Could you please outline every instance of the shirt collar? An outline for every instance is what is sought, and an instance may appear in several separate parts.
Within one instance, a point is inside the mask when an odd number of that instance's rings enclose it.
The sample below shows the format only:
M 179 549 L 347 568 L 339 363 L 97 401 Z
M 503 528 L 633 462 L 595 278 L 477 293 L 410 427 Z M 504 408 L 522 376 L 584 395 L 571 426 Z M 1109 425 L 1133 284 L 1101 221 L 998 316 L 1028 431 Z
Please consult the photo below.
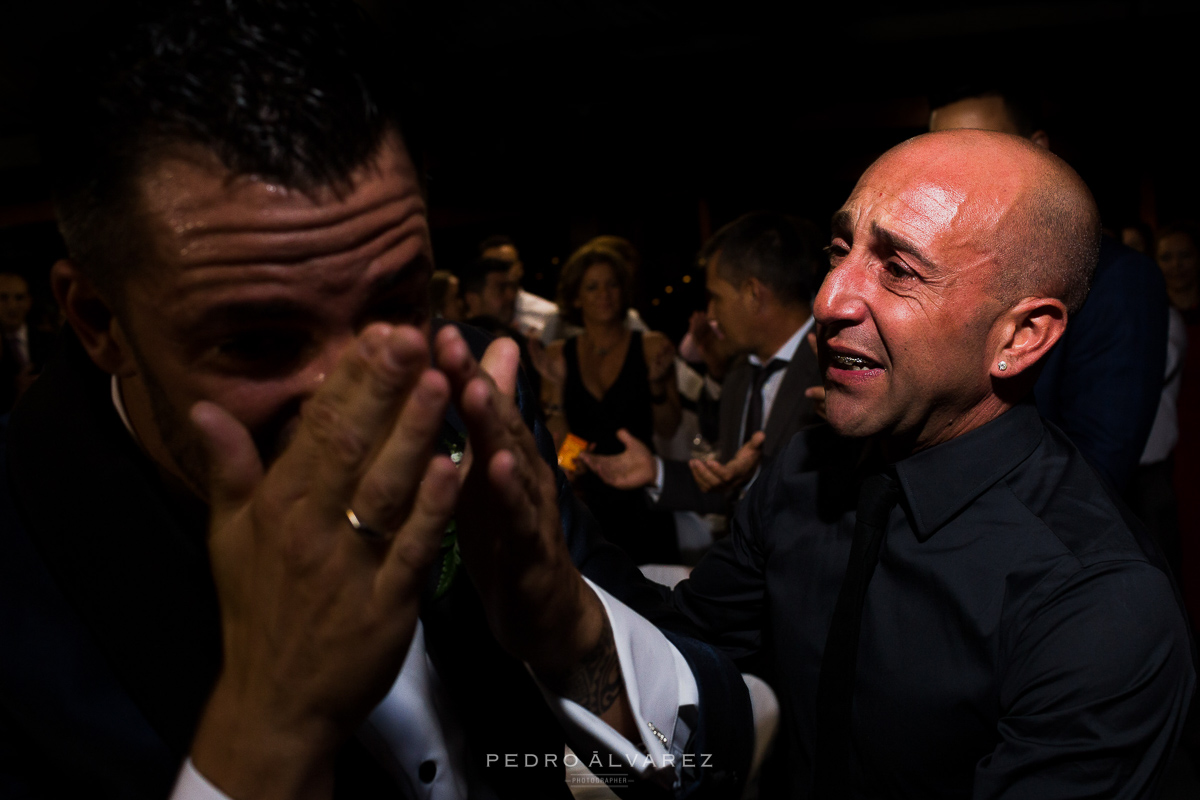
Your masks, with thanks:
M 123 401 L 123 397 L 117 376 L 113 375 L 110 378 L 110 394 L 112 404 L 127 431 L 134 440 L 138 442 L 138 438 L 133 428 Z
M 775 360 L 790 362 L 794 357 L 797 350 L 804 338 L 814 325 L 815 318 L 810 314 L 808 319 L 773 355 L 768 361 Z M 764 363 L 754 354 L 749 354 L 748 361 L 755 366 L 760 366 Z
M 959 437 L 915 454 L 895 464 L 895 470 L 909 508 L 918 540 L 924 541 L 1027 458 L 1042 440 L 1045 431 L 1035 405 L 1028 403 L 1016 406 L 996 419 Z

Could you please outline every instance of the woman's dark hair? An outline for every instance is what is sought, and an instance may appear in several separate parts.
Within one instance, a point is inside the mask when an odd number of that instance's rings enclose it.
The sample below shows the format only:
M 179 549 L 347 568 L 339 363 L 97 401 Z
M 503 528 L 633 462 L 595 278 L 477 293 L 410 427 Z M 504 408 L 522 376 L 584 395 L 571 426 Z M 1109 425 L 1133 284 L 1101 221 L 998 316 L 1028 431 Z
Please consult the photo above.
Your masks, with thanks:
M 623 257 L 613 250 L 589 244 L 575 250 L 562 269 L 557 290 L 557 301 L 560 317 L 573 325 L 582 325 L 582 317 L 580 309 L 575 306 L 586 273 L 589 268 L 598 264 L 607 264 L 612 268 L 620 289 L 621 314 L 623 318 L 632 304 L 632 278 L 630 266 Z

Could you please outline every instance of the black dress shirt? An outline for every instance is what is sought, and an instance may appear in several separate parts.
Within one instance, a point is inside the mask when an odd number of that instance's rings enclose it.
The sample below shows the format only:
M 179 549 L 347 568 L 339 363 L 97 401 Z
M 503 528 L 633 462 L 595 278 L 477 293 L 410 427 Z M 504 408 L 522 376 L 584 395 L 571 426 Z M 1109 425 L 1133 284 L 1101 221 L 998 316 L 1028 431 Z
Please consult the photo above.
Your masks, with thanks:
M 1026 404 L 963 436 L 896 463 L 902 499 L 889 518 L 880 558 L 865 598 L 852 717 L 851 790 L 854 797 L 993 798 L 1145 797 L 1152 794 L 1176 740 L 1195 684 L 1191 644 L 1178 599 L 1156 552 L 1146 548 L 1081 455 L 1058 430 L 1044 424 L 1033 406 Z M 738 660 L 759 662 L 779 694 L 784 719 L 778 748 L 793 797 L 805 797 L 811 784 L 816 690 L 822 655 L 854 528 L 853 442 L 836 443 L 845 465 L 805 472 L 815 435 L 798 436 L 741 503 L 731 535 L 718 543 L 675 593 L 675 603 Z

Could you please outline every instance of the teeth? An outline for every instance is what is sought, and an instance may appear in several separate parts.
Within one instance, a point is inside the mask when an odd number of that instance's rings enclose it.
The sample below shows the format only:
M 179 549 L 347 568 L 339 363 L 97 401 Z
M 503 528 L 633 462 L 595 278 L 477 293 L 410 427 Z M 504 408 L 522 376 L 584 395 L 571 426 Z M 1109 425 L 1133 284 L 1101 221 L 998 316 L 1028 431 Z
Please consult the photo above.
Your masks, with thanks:
M 866 370 L 871 369 L 875 366 L 871 362 L 859 357 L 838 354 L 834 354 L 832 358 L 836 362 L 845 368 L 852 370 Z

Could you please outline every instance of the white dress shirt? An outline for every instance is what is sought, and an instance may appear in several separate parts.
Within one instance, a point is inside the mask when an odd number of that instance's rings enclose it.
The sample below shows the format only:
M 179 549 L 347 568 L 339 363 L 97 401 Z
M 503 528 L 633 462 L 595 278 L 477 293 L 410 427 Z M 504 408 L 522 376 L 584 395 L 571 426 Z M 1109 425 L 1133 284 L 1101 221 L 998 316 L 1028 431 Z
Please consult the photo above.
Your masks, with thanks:
M 681 653 L 655 626 L 585 578 L 604 606 L 610 622 L 627 694 L 642 742 L 639 748 L 586 709 L 541 687 L 544 698 L 572 739 L 606 751 L 633 774 L 655 778 L 671 785 L 677 782 L 683 749 L 689 739 L 699 695 L 696 681 Z M 468 797 L 465 734 L 425 648 L 423 627 L 419 622 L 401 671 L 389 692 L 358 731 L 359 738 L 414 800 L 457 800 Z M 171 800 L 229 800 L 194 768 L 189 757 L 179 774 Z M 111 394 L 114 407 L 131 436 L 137 439 L 123 403 L 118 380 L 112 377 Z M 424 782 L 419 779 L 420 766 L 430 760 L 436 765 L 432 780 Z M 518 754 L 518 766 L 526 754 Z

